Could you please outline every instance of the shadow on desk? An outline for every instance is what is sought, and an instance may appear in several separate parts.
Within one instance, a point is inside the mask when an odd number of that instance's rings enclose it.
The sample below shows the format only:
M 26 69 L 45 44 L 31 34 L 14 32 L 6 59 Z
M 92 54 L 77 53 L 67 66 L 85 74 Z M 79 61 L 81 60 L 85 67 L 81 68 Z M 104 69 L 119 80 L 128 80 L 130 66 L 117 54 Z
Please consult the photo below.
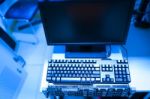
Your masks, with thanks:
M 132 24 L 129 31 L 128 39 L 127 40 L 126 47 L 128 51 L 129 57 L 143 57 L 147 56 L 146 57 L 150 56 L 150 29 L 143 29 L 135 28 Z

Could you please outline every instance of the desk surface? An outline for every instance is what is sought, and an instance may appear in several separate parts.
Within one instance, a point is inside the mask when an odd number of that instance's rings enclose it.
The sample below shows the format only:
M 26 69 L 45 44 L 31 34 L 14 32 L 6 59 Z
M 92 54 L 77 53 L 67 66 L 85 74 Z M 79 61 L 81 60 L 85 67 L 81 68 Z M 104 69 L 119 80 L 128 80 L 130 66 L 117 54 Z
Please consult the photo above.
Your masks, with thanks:
M 150 91 L 150 57 L 129 57 L 130 72 L 131 76 L 131 81 L 130 85 L 136 89 L 138 91 Z
M 150 61 L 150 57 L 136 57 L 130 56 L 128 57 L 129 59 L 129 66 L 131 78 L 131 81 L 130 86 L 137 90 L 138 91 L 147 91 L 149 90 L 150 92 L 150 85 L 149 87 L 150 81 L 149 77 L 150 73 L 150 65 L 149 67 Z M 52 57 L 57 59 L 58 58 L 62 58 L 62 60 L 65 56 L 63 52 L 61 52 L 61 49 L 64 49 L 64 46 L 58 46 L 57 51 L 59 50 L 59 53 L 54 54 L 52 51 L 53 50 L 57 48 L 55 47 L 48 47 L 48 51 L 50 52 L 46 54 L 48 55 L 48 59 L 52 58 Z M 112 50 L 111 59 L 121 59 L 123 58 L 121 53 L 120 52 L 119 48 L 121 47 L 119 46 L 112 46 L 111 48 Z M 49 51 L 50 50 L 51 48 L 51 51 Z M 53 53 L 53 57 L 52 55 Z M 46 60 L 45 62 L 47 62 Z M 145 86 L 146 85 L 148 86 Z
M 142 91 L 146 91 L 150 89 L 149 83 L 150 84 L 149 74 L 150 68 L 147 64 L 150 64 L 150 57 L 145 58 L 139 57 L 141 58 L 130 57 L 129 60 L 130 70 L 131 76 L 131 80 L 132 80 L 130 84 L 133 87 L 137 89 L 135 90 Z M 39 65 L 34 64 L 37 66 L 29 65 L 27 66 L 26 69 L 28 72 L 28 78 L 27 78 L 23 88 L 22 89 L 20 96 L 19 94 L 19 99 L 25 99 L 21 97 L 23 97 L 35 99 L 45 99 L 43 94 L 40 93 L 40 86 L 42 74 L 42 65 L 43 64 Z M 145 69 L 142 68 L 144 67 Z
M 150 85 L 149 87 L 150 81 L 149 76 L 150 72 L 149 74 L 150 68 L 149 66 L 150 62 L 150 57 L 129 57 L 129 61 L 131 77 L 131 81 L 130 86 L 134 88 L 138 91 L 145 91 L 150 90 Z M 19 99 L 24 99 L 21 97 L 31 98 L 32 96 L 32 99 L 45 99 L 43 94 L 40 93 L 40 86 L 42 78 L 43 66 L 43 64 L 38 65 L 36 64 L 32 65 L 25 66 L 27 67 L 25 68 L 28 72 L 28 78 L 26 80 L 24 87 L 23 86 L 20 96 L 19 94 Z
M 131 77 L 131 81 L 130 85 L 135 88 L 139 91 L 145 91 L 150 90 L 150 76 L 149 78 L 150 72 L 150 48 L 149 44 L 150 40 L 150 30 L 146 30 L 138 29 L 133 26 L 131 26 L 130 31 L 127 42 L 126 47 L 128 51 L 129 55 L 129 61 Z M 19 54 L 23 56 L 25 59 L 27 63 L 25 69 L 28 73 L 28 76 L 20 94 L 18 98 L 19 99 L 45 99 L 43 95 L 43 94 L 40 93 L 40 85 L 42 76 L 42 72 L 44 61 L 44 57 L 46 46 L 46 40 L 44 39 L 43 32 L 43 28 L 41 28 L 42 26 L 40 25 L 38 32 L 39 38 L 43 38 L 41 39 L 40 40 L 40 44 L 36 45 L 36 46 L 24 44 L 20 44 Z

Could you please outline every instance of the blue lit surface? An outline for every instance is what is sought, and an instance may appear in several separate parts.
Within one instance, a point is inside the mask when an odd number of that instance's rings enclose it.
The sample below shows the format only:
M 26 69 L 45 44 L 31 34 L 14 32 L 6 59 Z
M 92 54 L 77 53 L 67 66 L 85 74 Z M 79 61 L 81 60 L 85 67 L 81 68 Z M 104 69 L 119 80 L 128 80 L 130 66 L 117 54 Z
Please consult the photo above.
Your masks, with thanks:
M 132 24 L 131 26 L 127 42 L 126 47 L 128 51 L 129 55 L 129 62 L 130 66 L 131 78 L 132 81 L 130 85 L 134 87 L 139 91 L 146 90 L 150 90 L 150 78 L 149 80 L 150 71 L 150 29 L 146 29 L 146 30 L 135 28 Z M 18 99 L 45 99 L 43 95 L 39 92 L 40 90 L 40 85 L 42 73 L 42 70 L 44 62 L 46 56 L 45 54 L 47 46 L 46 45 L 46 41 L 44 35 L 43 36 L 44 33 L 42 25 L 41 25 L 34 27 L 38 30 L 37 34 L 39 38 L 40 42 L 38 45 L 33 45 L 24 43 L 20 43 L 19 46 L 20 46 L 17 53 L 23 57 L 26 60 L 27 64 L 25 68 L 25 69 L 28 73 L 27 80 L 26 78 L 25 83 L 20 92 Z M 7 54 L 9 53 L 10 57 L 13 55 L 12 51 L 4 45 L 2 44 L 5 49 L 8 50 Z M 1 47 L 0 49 L 0 57 L 5 59 L 6 57 L 5 58 L 6 53 L 1 53 Z M 5 63 L 9 63 L 8 59 L 2 62 Z M 16 84 L 12 83 L 10 83 L 14 85 L 15 86 L 10 88 L 15 89 Z M 71 97 L 66 97 L 69 98 L 73 98 Z M 74 99 L 77 97 L 73 97 Z M 7 80 L 10 81 L 11 79 Z M 57 0 L 55 1 L 60 1 L 58 0 Z
M 48 1 L 56 2 L 65 1 L 63 0 L 50 0 Z
M 150 68 L 149 66 L 150 62 L 150 56 L 149 51 L 150 53 L 150 47 L 148 43 L 150 39 L 148 39 L 150 36 L 149 32 L 150 30 L 146 30 L 138 29 L 136 28 L 132 25 L 130 29 L 129 35 L 126 46 L 129 53 L 129 60 L 131 76 L 131 81 L 132 81 L 130 85 L 137 89 L 139 91 L 145 90 L 149 90 L 150 88 L 149 84 L 150 82 L 149 78 L 150 72 L 149 74 Z M 42 99 L 43 95 L 41 97 L 40 91 L 39 93 L 40 87 L 41 75 L 43 63 L 41 62 L 44 60 L 44 56 L 43 56 L 46 50 L 46 42 L 44 38 L 40 33 L 43 33 L 43 29 L 40 25 L 38 33 L 41 38 L 41 41 L 39 45 L 34 46 L 26 44 L 21 44 L 22 48 L 21 47 L 19 53 L 21 53 L 27 61 L 28 65 L 27 64 L 26 69 L 28 72 L 28 79 L 27 79 L 25 84 L 19 97 L 19 99 L 23 99 L 21 98 L 25 96 L 28 97 L 35 97 L 35 99 Z M 62 49 L 60 46 L 57 51 L 61 53 Z M 114 51 L 112 52 L 117 52 L 117 48 L 112 50 Z M 34 95 L 33 96 L 30 92 L 34 93 Z M 51 49 L 49 52 L 51 53 Z M 26 49 L 26 50 L 23 49 L 27 48 Z M 36 98 L 39 97 L 41 98 Z M 32 80 L 32 84 L 31 82 Z
M 145 57 L 145 56 L 149 57 L 150 55 L 150 48 L 149 44 L 150 40 L 150 29 L 145 29 L 145 30 L 137 28 L 136 28 L 132 25 L 131 25 L 129 33 L 128 38 L 126 45 L 126 46 L 128 50 L 129 56 L 132 57 Z

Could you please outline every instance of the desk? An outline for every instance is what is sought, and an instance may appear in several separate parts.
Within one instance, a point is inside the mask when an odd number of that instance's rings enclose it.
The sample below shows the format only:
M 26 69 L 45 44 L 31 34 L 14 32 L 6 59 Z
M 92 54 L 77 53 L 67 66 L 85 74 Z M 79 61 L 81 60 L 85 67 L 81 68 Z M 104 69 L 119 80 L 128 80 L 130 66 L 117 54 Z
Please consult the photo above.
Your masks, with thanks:
M 130 86 L 134 87 L 137 91 L 150 91 L 150 57 L 129 57 L 130 72 L 131 76 L 131 81 Z
M 134 88 L 138 91 L 148 91 L 150 88 L 149 83 L 150 85 L 150 79 L 147 78 L 149 78 L 149 74 L 148 76 L 150 69 L 149 65 L 150 63 L 150 57 L 129 57 L 130 72 L 131 76 L 131 81 L 130 86 Z M 22 89 L 21 94 L 20 94 L 18 99 L 23 99 L 22 97 L 30 98 L 35 99 L 46 99 L 43 94 L 40 93 L 40 86 L 42 78 L 43 64 L 39 65 L 36 64 L 32 65 L 27 65 L 25 69 L 26 69 L 27 72 L 28 70 L 28 78 L 27 78 L 23 88 Z
M 129 31 L 129 34 L 126 46 L 127 49 L 129 54 L 129 63 L 130 67 L 131 81 L 130 85 L 136 89 L 138 91 L 145 91 L 150 90 L 150 76 L 149 78 L 150 72 L 150 44 L 149 46 L 150 38 L 150 30 L 146 30 L 138 29 L 131 25 L 131 27 Z M 28 73 L 28 76 L 20 94 L 18 98 L 19 99 L 46 99 L 43 94 L 40 93 L 40 86 L 42 75 L 42 70 L 44 65 L 45 64 L 41 62 L 41 58 L 40 56 L 37 56 L 36 57 L 30 54 L 32 53 L 30 52 L 36 51 L 36 53 L 35 55 L 40 52 L 42 52 L 42 53 L 38 55 L 42 55 L 43 51 L 44 47 L 40 51 L 41 46 L 40 44 L 44 44 L 42 43 L 38 44 L 39 47 L 36 46 L 35 49 L 31 44 L 31 48 L 29 45 L 26 47 L 32 49 L 27 51 L 23 54 L 24 53 L 23 50 L 19 52 L 22 52 L 21 55 L 24 55 L 25 59 L 27 57 L 26 61 L 27 60 L 31 61 L 30 64 L 28 61 L 25 69 Z M 40 57 L 40 60 L 37 59 L 34 60 L 34 62 L 30 60 L 28 59 L 38 58 Z M 42 33 L 43 33 L 43 29 L 41 30 L 38 31 Z M 22 44 L 20 45 L 25 47 L 21 48 L 27 48 Z M 46 44 L 44 43 L 45 44 L 44 46 L 46 47 Z M 42 57 L 42 61 L 44 60 Z M 30 57 L 29 57 L 30 55 L 32 56 Z M 49 52 L 51 53 L 50 50 Z M 37 51 L 38 50 L 39 50 L 38 52 Z M 39 62 L 40 61 L 40 64 Z

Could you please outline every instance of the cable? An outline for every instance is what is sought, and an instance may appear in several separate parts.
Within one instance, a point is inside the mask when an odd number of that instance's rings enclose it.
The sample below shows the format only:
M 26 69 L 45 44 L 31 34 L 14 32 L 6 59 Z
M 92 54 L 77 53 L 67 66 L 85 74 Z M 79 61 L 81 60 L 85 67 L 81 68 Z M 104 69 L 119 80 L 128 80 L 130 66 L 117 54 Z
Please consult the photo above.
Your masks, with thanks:
M 101 59 L 104 60 L 112 60 L 109 58 L 111 54 L 111 45 L 106 45 L 106 57 Z
M 123 45 L 121 45 L 122 48 L 125 52 L 125 58 L 123 54 L 123 56 L 127 61 L 128 59 L 128 52 L 125 46 Z
M 111 45 L 107 45 L 109 46 L 108 54 L 107 57 L 110 57 L 111 53 Z

